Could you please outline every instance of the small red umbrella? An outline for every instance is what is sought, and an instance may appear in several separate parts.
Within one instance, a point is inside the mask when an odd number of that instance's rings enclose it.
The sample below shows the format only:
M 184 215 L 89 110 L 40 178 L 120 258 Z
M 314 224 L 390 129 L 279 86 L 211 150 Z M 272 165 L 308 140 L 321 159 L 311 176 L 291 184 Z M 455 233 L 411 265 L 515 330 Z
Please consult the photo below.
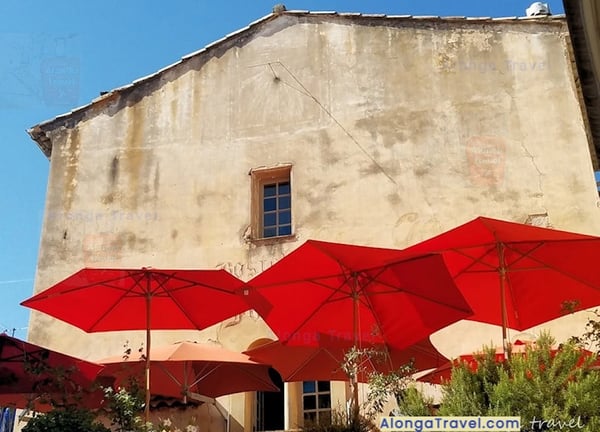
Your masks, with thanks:
M 174 344 L 152 348 L 151 355 L 151 387 L 153 395 L 198 399 L 199 396 L 214 398 L 224 395 L 248 391 L 275 391 L 279 390 L 269 377 L 269 365 L 253 361 L 246 355 L 210 345 L 191 342 L 179 342 Z M 98 361 L 105 366 L 102 375 L 115 377 L 118 383 L 125 383 L 130 378 L 138 378 L 143 377 L 145 362 L 143 358 L 116 356 Z
M 457 285 L 475 313 L 467 319 L 502 326 L 504 346 L 507 342 L 507 327 L 521 331 L 559 317 L 570 311 L 589 308 L 600 304 L 600 273 L 597 269 L 597 258 L 600 254 L 600 237 L 585 235 L 483 217 L 479 217 L 458 227 L 408 248 L 406 252 L 421 253 L 441 252 Z
M 248 302 L 262 317 L 283 344 L 326 347 L 327 341 L 343 342 L 353 347 L 362 348 L 385 346 L 391 349 L 403 349 L 429 336 L 434 332 L 471 314 L 470 308 L 456 287 L 440 255 L 410 256 L 398 250 L 309 240 L 269 268 L 249 281 L 246 291 Z M 355 414 L 358 415 L 357 386 L 353 385 Z
M 468 366 L 471 371 L 476 372 L 479 366 L 481 359 L 486 356 L 486 352 L 475 352 L 470 354 L 464 354 L 453 360 L 447 362 L 422 376 L 418 378 L 418 381 L 434 384 L 442 384 L 449 381 L 452 376 L 452 372 L 454 368 L 462 364 Z M 529 349 L 536 349 L 534 344 L 523 343 L 520 341 L 516 341 L 510 347 L 510 353 L 513 355 L 526 355 Z M 504 347 L 500 346 L 495 349 L 494 358 L 494 362 L 501 363 L 507 360 Z M 581 348 L 581 358 L 578 365 L 584 364 L 585 360 L 595 355 L 590 351 Z M 552 348 L 550 354 L 554 357 L 559 350 L 559 348 Z M 594 366 L 599 363 L 595 362 Z
M 86 361 L 39 346 L 4 334 L 0 334 L 0 406 L 11 406 L 19 408 L 31 407 L 39 411 L 46 411 L 52 408 L 52 403 L 88 403 L 93 392 L 97 376 L 105 366 Z M 95 402 L 99 404 L 102 398 L 96 398 Z
M 53 286 L 24 301 L 22 305 L 38 310 L 89 332 L 128 330 L 146 330 L 146 395 L 145 416 L 149 418 L 150 378 L 151 330 L 202 329 L 248 310 L 249 306 L 239 294 L 242 281 L 223 270 L 162 270 L 149 268 L 135 269 L 103 269 L 85 268 Z
M 286 382 L 305 381 L 348 381 L 348 376 L 341 367 L 346 354 L 352 347 L 352 343 L 335 343 L 335 341 L 325 343 L 321 346 L 309 346 L 287 345 L 283 344 L 279 341 L 272 341 L 249 350 L 245 352 L 251 359 L 272 365 Z M 411 364 L 415 371 L 430 369 L 440 366 L 448 360 L 436 350 L 428 338 L 403 349 L 390 349 L 384 346 L 372 346 L 374 356 L 370 358 L 365 358 L 359 368 L 361 372 L 357 378 L 357 382 L 366 382 L 370 372 L 379 372 L 388 373 L 399 369 L 404 365 Z M 325 336 L 321 336 L 321 340 L 325 341 Z

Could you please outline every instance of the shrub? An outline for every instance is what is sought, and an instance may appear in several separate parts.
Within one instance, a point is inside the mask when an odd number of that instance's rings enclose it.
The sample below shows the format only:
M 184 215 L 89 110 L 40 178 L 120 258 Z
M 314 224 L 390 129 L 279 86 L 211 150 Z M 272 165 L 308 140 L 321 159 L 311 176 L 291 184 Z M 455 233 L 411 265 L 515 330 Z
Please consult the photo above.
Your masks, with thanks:
M 45 414 L 39 415 L 33 418 L 26 424 L 22 430 L 24 432 L 110 432 L 110 429 L 95 421 L 95 417 L 93 413 L 87 410 L 70 407 L 65 409 L 55 409 Z
M 585 357 L 579 347 L 572 343 L 563 344 L 559 350 L 552 350 L 554 341 L 548 334 L 540 336 L 534 347 L 528 349 L 524 355 L 512 355 L 506 362 L 497 362 L 490 351 L 479 360 L 477 371 L 473 371 L 465 364 L 459 365 L 453 369 L 452 378 L 444 387 L 442 400 L 439 414 L 449 416 L 520 416 L 522 431 L 552 430 L 547 424 L 565 425 L 572 421 L 578 424 L 577 429 L 582 432 L 597 432 L 600 428 L 600 414 L 596 406 L 600 400 L 600 372 L 588 367 L 596 358 L 595 356 Z

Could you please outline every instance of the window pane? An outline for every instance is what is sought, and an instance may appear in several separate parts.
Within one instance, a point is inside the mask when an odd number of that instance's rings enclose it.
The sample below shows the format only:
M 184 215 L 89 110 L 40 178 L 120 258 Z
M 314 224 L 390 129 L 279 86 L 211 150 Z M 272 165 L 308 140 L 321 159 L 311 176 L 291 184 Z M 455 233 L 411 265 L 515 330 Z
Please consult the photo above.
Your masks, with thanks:
M 291 212 L 288 210 L 287 210 L 279 213 L 279 219 L 278 223 L 281 225 L 291 224 Z
M 316 412 L 305 412 L 304 414 L 304 418 L 305 422 L 315 423 L 316 421 Z
M 322 411 L 320 412 L 319 413 L 319 423 L 327 425 L 327 424 L 331 424 L 331 411 Z
M 269 227 L 277 225 L 276 224 L 276 213 L 265 213 L 263 219 L 263 224 L 265 228 Z
M 291 208 L 291 200 L 290 196 L 280 196 L 279 199 L 279 209 L 287 209 Z
M 307 410 L 316 409 L 316 395 L 305 395 L 303 398 L 303 404 L 304 410 Z
M 277 235 L 282 236 L 287 235 L 291 235 L 291 226 L 289 225 L 285 226 L 280 227 L 278 231 L 280 233 Z
M 328 391 L 330 391 L 330 382 L 328 381 L 318 381 L 318 388 L 319 392 Z
M 271 184 L 267 185 L 264 185 L 264 196 L 266 197 L 271 196 L 275 196 L 276 194 L 276 184 Z
M 318 396 L 318 405 L 320 409 L 326 409 L 331 407 L 331 399 L 330 394 L 323 394 Z
M 265 228 L 264 231 L 263 236 L 266 237 L 275 237 L 277 234 L 276 228 Z
M 277 199 L 275 198 L 266 198 L 264 199 L 263 210 L 266 211 L 272 211 L 277 209 Z
M 316 382 L 314 381 L 304 381 L 303 384 L 303 393 L 315 393 L 316 391 Z
M 279 184 L 279 189 L 278 193 L 281 194 L 289 194 L 290 192 L 290 183 L 288 182 L 282 182 L 280 183 Z

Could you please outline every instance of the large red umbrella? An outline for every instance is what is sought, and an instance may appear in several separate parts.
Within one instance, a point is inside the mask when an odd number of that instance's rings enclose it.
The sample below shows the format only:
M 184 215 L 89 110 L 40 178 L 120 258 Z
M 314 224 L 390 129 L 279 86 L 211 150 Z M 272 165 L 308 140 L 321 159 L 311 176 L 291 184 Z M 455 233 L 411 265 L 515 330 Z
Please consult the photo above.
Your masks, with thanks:
M 152 348 L 151 355 L 151 384 L 152 394 L 164 396 L 190 398 L 206 397 L 211 398 L 247 391 L 279 391 L 269 376 L 269 365 L 253 361 L 246 355 L 210 345 L 191 342 L 179 342 L 174 344 Z M 106 366 L 101 375 L 114 376 L 118 382 L 127 382 L 129 378 L 138 378 L 144 374 L 145 362 L 143 358 L 125 357 L 121 355 L 98 361 Z
M 512 328 L 520 331 L 559 317 L 570 311 L 589 308 L 600 304 L 600 273 L 597 269 L 597 260 L 600 255 L 600 237 L 591 236 L 482 217 L 479 217 L 458 227 L 408 248 L 407 252 L 421 253 L 442 252 L 447 266 L 474 313 L 469 319 L 490 324 L 502 325 L 503 331 L 503 345 L 507 344 L 507 328 Z
M 344 342 L 359 348 L 383 345 L 392 349 L 406 348 L 445 326 L 470 316 L 470 308 L 456 287 L 440 255 L 433 254 L 409 258 L 406 253 L 396 250 L 309 240 L 247 283 L 247 301 L 262 317 L 283 344 L 321 346 L 328 341 Z M 354 404 L 357 411 L 358 386 L 354 385 Z
M 339 343 L 339 341 L 324 344 L 325 336 L 321 337 L 322 346 L 310 346 L 286 345 L 278 341 L 272 341 L 246 351 L 245 352 L 251 359 L 272 365 L 286 382 L 305 381 L 348 381 L 348 376 L 342 367 L 346 353 L 352 348 L 352 343 Z M 441 355 L 428 338 L 403 349 L 390 349 L 384 346 L 371 346 L 375 353 L 381 353 L 385 357 L 363 358 L 359 368 L 361 373 L 357 376 L 357 382 L 366 382 L 370 373 L 375 371 L 387 373 L 397 370 L 404 365 L 411 364 L 415 371 L 419 371 L 437 367 L 446 363 L 447 359 Z
M 57 284 L 21 303 L 25 306 L 38 310 L 90 332 L 126 330 L 146 330 L 146 396 L 145 415 L 149 417 L 151 330 L 202 329 L 250 309 L 238 292 L 243 282 L 223 270 L 162 270 L 149 268 L 135 269 L 107 269 L 85 268 Z
M 39 346 L 4 334 L 0 334 L 0 406 L 11 406 L 19 408 L 24 408 L 32 406 L 38 411 L 46 411 L 52 408 L 51 401 L 58 403 L 82 403 L 77 398 L 88 398 L 93 392 L 97 376 L 104 366 L 86 361 Z

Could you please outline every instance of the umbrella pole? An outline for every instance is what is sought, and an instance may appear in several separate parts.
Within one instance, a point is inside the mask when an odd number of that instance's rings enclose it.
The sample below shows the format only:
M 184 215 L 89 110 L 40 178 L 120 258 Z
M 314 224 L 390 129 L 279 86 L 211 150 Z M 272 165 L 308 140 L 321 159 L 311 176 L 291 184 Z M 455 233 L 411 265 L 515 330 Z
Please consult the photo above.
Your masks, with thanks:
M 503 352 L 506 357 L 510 355 L 508 347 L 507 326 L 507 319 L 506 296 L 505 288 L 506 286 L 506 275 L 507 271 L 504 256 L 504 244 L 499 242 L 497 246 L 499 259 L 500 287 L 500 291 L 502 322 L 502 342 Z
M 150 409 L 150 400 L 151 396 L 150 389 L 150 355 L 151 335 L 150 331 L 151 315 L 151 295 L 148 286 L 148 292 L 146 296 L 146 353 L 145 376 L 146 380 L 145 389 L 145 421 L 146 425 L 149 421 Z
M 354 344 L 354 348 L 357 349 L 359 348 L 358 343 L 359 343 L 358 332 L 358 309 L 359 305 L 358 300 L 358 293 L 357 288 L 358 280 L 357 276 L 354 276 L 353 297 L 353 322 Z M 354 375 L 351 380 L 352 389 L 353 393 L 353 400 L 352 419 L 355 425 L 358 424 L 360 412 L 359 409 L 358 378 L 358 370 L 359 369 L 355 368 Z

